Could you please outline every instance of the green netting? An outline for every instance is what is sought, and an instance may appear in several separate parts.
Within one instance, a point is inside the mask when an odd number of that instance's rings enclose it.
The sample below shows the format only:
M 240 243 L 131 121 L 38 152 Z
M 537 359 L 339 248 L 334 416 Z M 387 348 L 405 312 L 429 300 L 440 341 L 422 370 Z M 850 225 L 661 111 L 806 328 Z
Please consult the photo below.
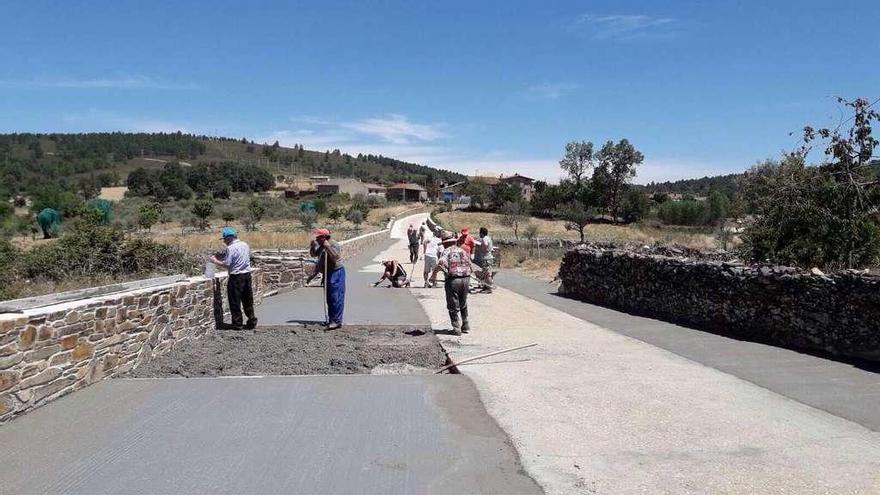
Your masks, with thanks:
M 39 212 L 37 216 L 37 220 L 43 232 L 45 238 L 53 237 L 57 234 L 61 221 L 61 217 L 57 211 L 51 208 L 45 208 Z

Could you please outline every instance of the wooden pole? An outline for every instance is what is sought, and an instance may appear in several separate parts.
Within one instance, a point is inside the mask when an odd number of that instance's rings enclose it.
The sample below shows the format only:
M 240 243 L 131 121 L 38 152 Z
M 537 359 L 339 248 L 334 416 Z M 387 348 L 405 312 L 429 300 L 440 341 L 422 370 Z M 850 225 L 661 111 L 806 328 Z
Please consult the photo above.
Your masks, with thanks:
M 435 372 L 436 375 L 451 368 L 465 363 L 492 356 L 513 351 L 531 347 L 539 345 L 536 343 L 532 343 L 530 344 L 524 345 L 492 352 L 468 358 L 465 359 L 458 362 L 454 362 L 441 368 Z

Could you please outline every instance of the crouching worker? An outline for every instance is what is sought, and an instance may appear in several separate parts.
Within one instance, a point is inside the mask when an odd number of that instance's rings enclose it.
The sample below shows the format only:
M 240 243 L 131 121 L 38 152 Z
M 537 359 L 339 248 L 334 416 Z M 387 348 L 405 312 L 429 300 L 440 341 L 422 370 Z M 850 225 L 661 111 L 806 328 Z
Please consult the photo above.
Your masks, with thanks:
M 407 273 L 401 264 L 395 260 L 387 260 L 382 262 L 384 268 L 384 272 L 380 279 L 372 285 L 375 287 L 382 283 L 386 279 L 390 281 L 393 287 L 397 288 L 410 287 L 410 282 L 407 277 Z
M 309 280 L 320 273 L 324 281 L 328 311 L 328 330 L 341 328 L 343 321 L 346 276 L 344 267 L 341 260 L 341 246 L 338 242 L 331 240 L 331 233 L 328 229 L 319 228 L 314 231 L 318 255 L 315 267 L 315 271 Z
M 444 234 L 442 242 L 445 249 L 432 273 L 432 284 L 436 282 L 436 273 L 441 270 L 445 272 L 445 296 L 454 334 L 458 335 L 469 332 L 469 328 L 467 301 L 470 277 L 472 272 L 470 256 L 463 248 L 468 236 L 462 235 L 456 238 L 451 234 Z
M 250 257 L 250 250 L 248 244 L 238 239 L 235 230 L 230 227 L 224 227 L 221 232 L 221 237 L 226 247 L 221 259 L 215 255 L 210 258 L 212 262 L 227 269 L 228 273 L 227 294 L 232 320 L 231 329 L 239 330 L 243 328 L 252 329 L 257 326 L 257 319 L 254 312 Z M 247 325 L 243 327 L 242 306 L 248 319 Z

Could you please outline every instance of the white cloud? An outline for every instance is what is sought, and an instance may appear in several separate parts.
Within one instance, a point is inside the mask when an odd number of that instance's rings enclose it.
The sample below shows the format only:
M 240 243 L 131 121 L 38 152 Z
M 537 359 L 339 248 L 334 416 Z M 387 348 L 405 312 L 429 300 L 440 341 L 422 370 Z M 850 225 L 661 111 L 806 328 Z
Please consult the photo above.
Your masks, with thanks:
M 191 90 L 200 88 L 195 83 L 185 83 L 173 82 L 142 75 L 121 75 L 110 77 L 87 78 L 55 77 L 44 77 L 21 80 L 0 80 L 0 87 L 31 88 L 89 89 L 123 89 L 130 90 L 147 89 L 170 90 Z
M 575 83 L 541 83 L 528 86 L 526 89 L 527 94 L 531 97 L 537 99 L 542 99 L 555 100 L 580 88 L 580 85 Z
M 346 122 L 338 124 L 342 128 L 351 130 L 360 134 L 377 137 L 387 142 L 397 144 L 407 144 L 413 141 L 434 141 L 446 136 L 439 129 L 439 124 L 418 124 L 410 121 L 406 116 L 398 114 L 389 114 L 384 116 L 369 118 L 352 122 Z
M 573 29 L 587 33 L 597 40 L 622 40 L 667 38 L 675 35 L 679 24 L 677 19 L 669 17 L 658 17 L 646 15 L 601 15 L 585 14 L 578 17 L 573 24 Z

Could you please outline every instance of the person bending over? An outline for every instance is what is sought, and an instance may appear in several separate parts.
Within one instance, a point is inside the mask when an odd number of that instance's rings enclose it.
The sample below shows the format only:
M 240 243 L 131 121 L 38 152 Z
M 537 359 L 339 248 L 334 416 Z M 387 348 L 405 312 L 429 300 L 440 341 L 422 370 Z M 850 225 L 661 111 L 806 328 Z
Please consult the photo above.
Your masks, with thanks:
M 382 283 L 385 280 L 389 280 L 393 287 L 398 288 L 409 287 L 410 282 L 407 278 L 407 273 L 401 264 L 395 260 L 388 260 L 381 262 L 384 267 L 384 272 L 380 279 L 372 285 L 375 287 Z

